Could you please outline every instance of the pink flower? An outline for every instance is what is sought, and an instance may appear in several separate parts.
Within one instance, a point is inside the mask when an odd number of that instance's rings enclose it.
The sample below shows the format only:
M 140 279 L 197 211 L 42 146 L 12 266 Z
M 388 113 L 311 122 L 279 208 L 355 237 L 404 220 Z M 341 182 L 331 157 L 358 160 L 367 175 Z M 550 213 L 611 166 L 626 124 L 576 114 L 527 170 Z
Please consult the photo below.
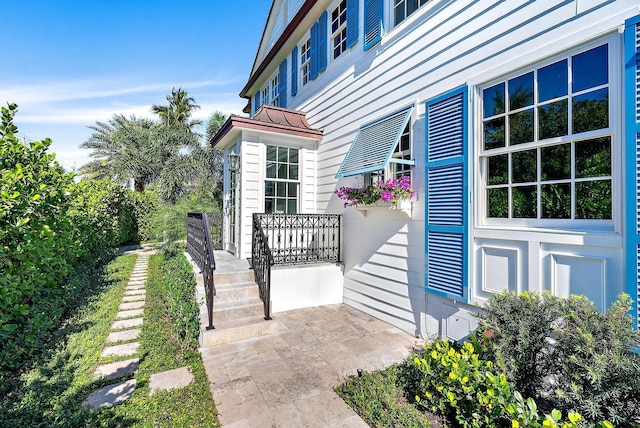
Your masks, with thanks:
M 394 199 L 394 195 L 389 191 L 388 190 L 384 190 L 381 194 L 381 198 L 384 202 L 388 202 Z

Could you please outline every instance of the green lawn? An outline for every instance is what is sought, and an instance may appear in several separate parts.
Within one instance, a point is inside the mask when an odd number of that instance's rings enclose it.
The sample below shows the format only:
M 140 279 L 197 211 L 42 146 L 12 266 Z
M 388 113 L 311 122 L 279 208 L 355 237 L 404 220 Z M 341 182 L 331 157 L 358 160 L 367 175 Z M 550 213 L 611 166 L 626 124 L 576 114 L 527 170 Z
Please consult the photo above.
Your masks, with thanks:
M 91 410 L 83 409 L 80 404 L 92 392 L 110 383 L 104 380 L 93 380 L 93 370 L 104 361 L 100 356 L 136 259 L 136 255 L 124 255 L 115 259 L 102 275 L 95 275 L 86 286 L 95 293 L 83 307 L 77 309 L 45 343 L 41 352 L 35 354 L 29 366 L 5 379 L 0 390 L 0 427 L 109 427 L 194 426 L 205 427 L 218 426 L 216 411 L 200 356 L 196 349 L 180 352 L 169 334 L 171 320 L 167 315 L 162 297 L 162 255 L 155 255 L 150 257 L 143 331 L 140 337 L 140 368 L 135 375 L 137 386 L 133 396 L 119 407 Z M 196 380 L 190 386 L 178 390 L 161 391 L 149 397 L 149 378 L 151 374 L 188 365 Z

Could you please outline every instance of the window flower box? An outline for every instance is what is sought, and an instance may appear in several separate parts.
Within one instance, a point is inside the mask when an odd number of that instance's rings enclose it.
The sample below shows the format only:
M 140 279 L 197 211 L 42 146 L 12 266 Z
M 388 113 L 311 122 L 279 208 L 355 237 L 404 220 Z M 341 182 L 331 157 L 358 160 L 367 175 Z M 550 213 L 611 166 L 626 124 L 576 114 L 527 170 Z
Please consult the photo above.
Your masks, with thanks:
M 353 188 L 349 187 L 341 187 L 334 192 L 338 197 L 344 201 L 344 207 L 355 206 L 357 210 L 366 215 L 366 211 L 381 210 L 399 210 L 411 215 L 411 210 L 412 204 L 411 199 L 414 195 L 409 176 L 404 176 L 400 178 L 395 178 L 373 184 L 374 185 Z
M 396 211 L 404 213 L 411 217 L 412 209 L 412 200 L 405 198 L 397 199 L 395 203 L 387 202 L 381 200 L 371 204 L 356 204 L 355 206 L 357 211 L 366 216 L 368 211 Z

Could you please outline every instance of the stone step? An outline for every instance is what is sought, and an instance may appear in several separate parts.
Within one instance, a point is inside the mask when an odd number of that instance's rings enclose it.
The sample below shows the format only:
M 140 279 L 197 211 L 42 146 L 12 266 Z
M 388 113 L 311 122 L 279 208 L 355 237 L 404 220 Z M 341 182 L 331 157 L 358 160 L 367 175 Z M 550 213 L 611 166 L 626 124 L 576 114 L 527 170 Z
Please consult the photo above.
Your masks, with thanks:
M 122 301 L 126 303 L 127 302 L 144 301 L 146 296 L 145 294 L 141 294 L 139 295 L 127 295 L 123 296 Z
M 201 330 L 199 341 L 201 347 L 206 347 L 235 342 L 252 338 L 265 336 L 278 333 L 286 332 L 287 328 L 281 323 L 274 320 L 266 321 L 261 317 L 255 317 L 253 318 L 214 323 L 215 329 L 211 330 L 205 330 L 203 326 Z
M 140 346 L 140 342 L 132 342 L 128 343 L 106 347 L 103 350 L 101 354 L 102 357 L 117 356 L 126 356 L 135 354 Z
M 254 282 L 255 279 L 253 270 L 248 269 L 245 271 L 225 273 L 214 273 L 214 283 L 216 287 L 231 284 L 245 283 L 250 282 Z
M 136 386 L 136 380 L 133 379 L 128 381 L 108 386 L 98 390 L 89 395 L 89 396 L 82 404 L 83 407 L 91 407 L 95 408 L 102 407 L 111 407 L 121 403 L 130 398 Z
M 121 303 L 119 306 L 119 310 L 122 311 L 130 310 L 135 309 L 140 309 L 144 307 L 145 302 L 143 301 L 135 301 L 133 302 Z
M 220 302 L 221 303 L 233 301 L 240 301 L 259 298 L 259 286 L 254 282 L 248 282 L 246 283 L 242 283 L 227 285 L 216 286 L 216 292 L 215 301 L 216 303 Z
M 116 319 L 125 319 L 139 317 L 143 315 L 144 309 L 132 309 L 134 310 L 129 310 L 121 311 L 116 314 Z
M 146 294 L 146 292 L 145 288 L 135 288 L 137 289 L 125 290 L 125 295 L 142 295 Z
M 138 370 L 139 362 L 139 357 L 131 359 L 120 361 L 114 363 L 104 364 L 97 367 L 95 373 L 96 378 L 115 379 L 126 376 L 136 372 Z
M 141 317 L 137 318 L 132 318 L 123 320 L 119 320 L 115 321 L 112 325 L 112 330 L 130 329 L 134 327 L 138 327 L 142 325 L 143 323 L 143 319 L 144 318 Z
M 264 315 L 264 307 L 262 301 L 259 299 L 252 299 L 245 301 L 229 302 L 218 304 L 214 299 L 213 314 L 213 318 L 214 322 L 231 320 L 235 320 L 254 317 Z M 206 318 L 207 310 L 206 303 L 200 307 L 201 319 Z
M 133 329 L 129 330 L 125 330 L 110 333 L 107 338 L 107 342 L 112 342 L 129 341 L 137 339 L 140 333 L 141 333 L 141 329 Z

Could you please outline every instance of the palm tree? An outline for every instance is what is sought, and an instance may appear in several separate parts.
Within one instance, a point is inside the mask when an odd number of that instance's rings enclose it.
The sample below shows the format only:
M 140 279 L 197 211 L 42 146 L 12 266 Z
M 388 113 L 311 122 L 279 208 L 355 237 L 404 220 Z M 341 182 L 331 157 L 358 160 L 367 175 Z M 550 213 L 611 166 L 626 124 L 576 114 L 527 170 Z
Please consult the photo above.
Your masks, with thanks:
M 133 117 L 127 118 L 119 113 L 107 122 L 98 122 L 89 128 L 94 131 L 88 140 L 81 144 L 80 147 L 92 150 L 91 157 L 96 159 L 80 167 L 80 176 L 89 179 L 97 179 L 106 177 L 123 181 L 134 179 L 134 187 L 136 191 L 142 191 L 146 185 L 150 183 L 158 173 L 161 166 L 156 155 L 157 151 L 153 144 L 153 133 L 154 123 L 147 119 Z
M 163 124 L 170 125 L 181 125 L 187 127 L 190 131 L 196 126 L 202 125 L 202 121 L 190 119 L 194 111 L 201 107 L 195 103 L 194 97 L 189 97 L 186 91 L 179 88 L 177 89 L 174 87 L 171 94 L 166 97 L 170 105 L 152 105 L 152 112 L 157 113 Z

